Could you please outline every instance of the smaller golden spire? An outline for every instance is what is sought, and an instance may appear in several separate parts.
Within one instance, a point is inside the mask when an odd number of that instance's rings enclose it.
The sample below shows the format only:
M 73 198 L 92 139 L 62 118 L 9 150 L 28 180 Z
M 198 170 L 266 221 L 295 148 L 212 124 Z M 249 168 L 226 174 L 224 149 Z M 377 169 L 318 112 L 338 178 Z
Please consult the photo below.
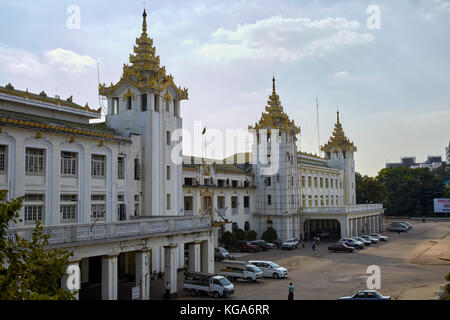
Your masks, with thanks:
M 273 95 L 277 94 L 276 93 L 275 78 L 273 75 Z
M 339 123 L 339 111 L 337 111 L 337 123 Z

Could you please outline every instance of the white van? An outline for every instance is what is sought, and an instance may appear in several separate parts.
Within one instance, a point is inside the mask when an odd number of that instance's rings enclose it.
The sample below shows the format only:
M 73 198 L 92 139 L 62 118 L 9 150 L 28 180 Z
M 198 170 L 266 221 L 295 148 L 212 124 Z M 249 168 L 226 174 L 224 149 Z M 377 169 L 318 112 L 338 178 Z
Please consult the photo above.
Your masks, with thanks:
M 288 273 L 288 270 L 271 261 L 249 261 L 249 264 L 256 266 L 263 272 L 263 277 L 271 277 L 275 279 L 282 278 L 286 277 Z

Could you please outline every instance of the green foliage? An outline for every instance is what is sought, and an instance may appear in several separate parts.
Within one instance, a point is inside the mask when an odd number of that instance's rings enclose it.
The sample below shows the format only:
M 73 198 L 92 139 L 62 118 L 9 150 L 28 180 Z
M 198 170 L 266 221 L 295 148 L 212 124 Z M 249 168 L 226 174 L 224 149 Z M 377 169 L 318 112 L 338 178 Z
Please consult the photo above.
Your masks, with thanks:
M 356 201 L 358 204 L 375 203 L 381 203 L 384 201 L 386 193 L 386 188 L 377 178 L 369 177 L 366 175 L 363 176 L 357 172 L 355 173 L 356 193 Z
M 444 190 L 443 197 L 444 198 L 450 198 L 450 187 L 448 187 Z
M 449 281 L 450 281 L 450 271 L 445 277 L 446 280 Z
M 69 262 L 69 258 L 74 254 L 65 250 L 58 249 L 50 250 L 43 249 L 48 243 L 49 235 L 44 234 L 42 225 L 38 222 L 35 227 L 32 233 L 31 240 L 25 239 L 16 234 L 14 239 L 7 239 L 6 234 L 10 222 L 16 223 L 21 221 L 19 218 L 19 212 L 22 206 L 23 197 L 7 201 L 0 202 L 0 300 L 46 300 L 75 299 L 75 294 L 59 288 L 59 282 L 66 272 L 66 266 Z M 5 189 L 0 192 L 0 200 L 4 200 L 7 193 Z
M 271 227 L 270 227 L 263 233 L 262 238 L 262 239 L 269 242 L 270 241 L 275 241 L 279 238 L 278 237 L 276 230 Z
M 247 240 L 249 241 L 253 241 L 257 239 L 257 235 L 256 231 L 252 230 L 250 230 L 247 234 Z
M 234 232 L 235 236 L 235 240 L 238 241 L 243 241 L 247 240 L 247 235 L 245 231 L 241 229 L 237 229 L 235 233 Z
M 376 178 L 386 187 L 386 194 L 384 202 L 385 211 L 386 215 L 411 216 L 419 216 L 428 214 L 433 212 L 433 198 L 438 198 L 443 196 L 443 181 L 438 177 L 426 168 L 413 169 L 405 167 L 400 167 L 396 168 L 386 168 L 381 170 Z
M 233 243 L 235 243 L 236 239 L 234 234 L 229 231 L 226 231 L 222 236 L 222 240 L 221 238 L 222 243 L 227 249 L 230 248 Z

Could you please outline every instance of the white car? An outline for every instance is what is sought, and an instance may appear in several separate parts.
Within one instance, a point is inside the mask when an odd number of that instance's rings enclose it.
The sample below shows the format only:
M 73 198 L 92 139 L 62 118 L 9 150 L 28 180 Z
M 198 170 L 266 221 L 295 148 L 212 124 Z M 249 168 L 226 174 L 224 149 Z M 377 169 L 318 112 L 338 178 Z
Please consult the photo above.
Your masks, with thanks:
M 292 239 L 288 239 L 284 241 L 283 242 L 281 248 L 284 249 L 292 249 L 290 250 L 297 249 L 298 247 L 298 239 L 296 239 L 290 238 Z
M 263 277 L 270 277 L 275 279 L 282 278 L 286 277 L 288 273 L 288 270 L 271 261 L 249 261 L 249 265 L 250 264 L 257 266 L 263 273 Z
M 370 236 L 381 241 L 388 241 L 389 238 L 386 236 L 385 236 L 378 234 L 370 234 Z

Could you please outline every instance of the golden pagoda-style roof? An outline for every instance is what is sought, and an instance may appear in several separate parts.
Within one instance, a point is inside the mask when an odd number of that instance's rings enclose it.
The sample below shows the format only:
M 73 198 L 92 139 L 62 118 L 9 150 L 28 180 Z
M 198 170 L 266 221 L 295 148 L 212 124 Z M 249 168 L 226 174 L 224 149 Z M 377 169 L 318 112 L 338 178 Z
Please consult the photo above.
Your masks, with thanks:
M 339 110 L 337 113 L 337 121 L 332 135 L 329 140 L 325 145 L 321 147 L 321 150 L 325 152 L 330 152 L 333 148 L 337 149 L 335 151 L 339 149 L 340 150 L 357 151 L 357 149 L 351 141 L 346 137 L 342 128 L 342 126 L 339 120 Z
M 185 100 L 183 99 L 188 99 L 188 89 L 175 86 L 172 75 L 166 75 L 166 70 L 164 66 L 160 67 L 160 58 L 156 54 L 156 50 L 153 45 L 153 41 L 147 34 L 146 12 L 144 9 L 143 16 L 142 35 L 136 39 L 136 44 L 134 47 L 134 54 L 130 54 L 129 60 L 130 64 L 124 64 L 123 69 L 123 73 L 120 80 L 116 84 L 110 83 L 112 84 L 108 87 L 104 84 L 99 85 L 99 91 L 100 95 L 107 96 L 111 95 L 114 90 L 118 88 L 121 84 L 126 82 L 141 90 L 145 90 L 152 89 L 157 91 L 161 91 L 171 87 L 174 89 L 177 95 L 176 99 Z
M 4 87 L 0 85 L 0 92 L 8 95 L 31 100 L 45 103 L 49 103 L 55 105 L 77 109 L 83 111 L 97 114 L 100 116 L 101 112 L 101 108 L 95 109 L 90 108 L 87 102 L 84 107 L 80 105 L 73 102 L 73 96 L 69 97 L 66 101 L 59 98 L 48 97 L 46 93 L 43 90 L 40 94 L 30 93 L 27 88 L 26 91 L 16 89 L 9 83 Z
M 282 130 L 289 130 L 293 135 L 300 134 L 300 127 L 296 126 L 294 121 L 289 119 L 289 116 L 284 112 L 280 102 L 279 97 L 276 92 L 275 82 L 275 78 L 273 76 L 273 86 L 272 95 L 269 96 L 268 104 L 265 108 L 266 112 L 262 114 L 261 119 L 253 126 L 249 126 L 249 129 L 270 129 L 270 128 Z

